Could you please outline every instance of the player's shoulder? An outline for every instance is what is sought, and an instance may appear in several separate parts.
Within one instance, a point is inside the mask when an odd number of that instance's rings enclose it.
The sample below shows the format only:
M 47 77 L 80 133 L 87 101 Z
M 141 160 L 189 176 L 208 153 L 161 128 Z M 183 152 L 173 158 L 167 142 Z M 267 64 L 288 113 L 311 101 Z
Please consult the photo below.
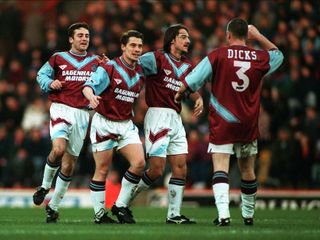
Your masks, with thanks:
M 51 56 L 50 58 L 55 58 L 59 56 L 61 56 L 65 54 L 67 54 L 67 52 L 65 51 L 56 51 L 58 52 L 54 52 Z
M 108 71 L 113 71 L 113 69 L 115 69 L 124 68 L 125 66 L 125 65 L 121 60 L 119 56 L 117 57 L 116 57 L 101 65 Z
M 91 52 L 88 52 L 86 56 L 88 58 L 100 59 L 99 58 L 99 56 L 98 55 Z
M 156 51 L 151 51 L 144 54 L 146 56 L 154 58 L 153 57 L 156 59 L 160 59 L 164 57 L 164 52 L 161 50 L 154 50 Z
M 192 64 L 192 62 L 190 58 L 184 55 L 182 55 L 181 60 L 183 62 L 187 64 L 193 65 Z
M 207 56 L 208 56 L 209 59 L 215 57 L 217 57 L 223 55 L 223 53 L 227 51 L 228 47 L 224 46 L 222 47 L 218 47 L 210 50 Z

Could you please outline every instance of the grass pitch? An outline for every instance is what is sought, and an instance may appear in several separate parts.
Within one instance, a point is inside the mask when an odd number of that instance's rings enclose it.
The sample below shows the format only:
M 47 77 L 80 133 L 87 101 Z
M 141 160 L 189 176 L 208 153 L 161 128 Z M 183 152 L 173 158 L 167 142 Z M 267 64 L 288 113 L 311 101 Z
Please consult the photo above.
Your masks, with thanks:
M 60 209 L 60 221 L 56 224 L 49 224 L 45 223 L 45 210 L 42 208 L 0 208 L 0 240 L 8 239 L 13 240 L 18 239 L 29 240 L 62 240 L 66 239 L 71 240 L 84 240 L 88 239 L 92 240 L 129 239 L 149 240 L 159 239 L 163 240 L 176 239 L 182 240 L 187 239 L 199 240 L 206 239 L 252 239 L 256 240 L 261 239 L 280 239 L 284 240 L 299 239 L 320 239 L 320 210 L 298 210 L 294 211 L 280 210 L 260 210 L 256 211 L 255 222 L 255 226 L 244 226 L 241 218 L 239 209 L 231 209 L 232 221 L 230 227 L 215 227 L 212 222 L 216 215 L 216 211 L 214 207 L 208 208 L 183 208 L 183 214 L 196 220 L 198 224 L 192 225 L 169 225 L 164 223 L 167 210 L 163 208 L 135 207 L 132 208 L 137 224 L 131 225 L 123 224 L 111 225 L 99 225 L 93 224 L 93 209 Z

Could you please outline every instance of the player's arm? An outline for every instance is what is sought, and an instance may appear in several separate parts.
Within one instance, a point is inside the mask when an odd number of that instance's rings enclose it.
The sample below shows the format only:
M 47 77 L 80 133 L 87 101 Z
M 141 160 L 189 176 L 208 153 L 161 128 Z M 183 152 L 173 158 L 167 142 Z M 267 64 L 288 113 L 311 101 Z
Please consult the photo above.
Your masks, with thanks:
M 93 72 L 90 78 L 84 85 L 82 92 L 84 95 L 89 101 L 92 108 L 96 108 L 99 104 L 99 100 L 102 98 L 99 95 L 108 87 L 110 83 L 110 79 L 108 74 L 104 68 L 100 66 L 99 66 L 95 72 Z
M 50 90 L 54 90 L 58 89 L 59 85 L 59 80 L 54 80 L 55 73 L 53 68 L 48 61 L 41 67 L 37 74 L 37 78 L 36 79 L 41 89 L 45 92 L 49 92 Z M 62 85 L 62 83 L 60 87 L 61 89 Z
M 262 34 L 261 34 L 255 26 L 249 24 L 248 29 L 248 39 L 254 40 L 258 41 L 261 46 L 264 50 L 268 51 L 270 59 L 269 63 L 270 67 L 270 68 L 266 75 L 268 75 L 275 71 L 275 70 L 279 68 L 283 61 L 284 57 L 282 53 L 277 47 L 277 46 L 268 39 Z
M 208 57 L 206 57 L 188 74 L 183 82 L 183 84 L 178 91 L 175 96 L 175 100 L 176 102 L 180 102 L 183 98 L 186 92 L 189 91 L 194 92 L 201 88 L 205 83 L 211 80 L 212 74 L 212 69 L 211 64 Z
M 194 103 L 194 115 L 197 116 L 201 114 L 203 110 L 203 99 L 199 93 L 197 92 L 190 94 L 190 98 L 194 101 L 195 105 Z
M 153 75 L 157 73 L 157 67 L 155 53 L 153 52 L 148 52 L 144 54 L 139 58 L 139 62 L 142 68 L 145 75 L 148 76 Z
M 55 63 L 55 60 L 58 54 L 55 54 L 50 57 L 50 58 L 41 68 L 38 72 L 37 74 L 37 78 L 36 79 L 41 89 L 45 92 L 49 92 L 53 90 L 60 90 L 63 86 L 63 82 L 58 79 L 54 79 L 55 75 L 54 67 Z

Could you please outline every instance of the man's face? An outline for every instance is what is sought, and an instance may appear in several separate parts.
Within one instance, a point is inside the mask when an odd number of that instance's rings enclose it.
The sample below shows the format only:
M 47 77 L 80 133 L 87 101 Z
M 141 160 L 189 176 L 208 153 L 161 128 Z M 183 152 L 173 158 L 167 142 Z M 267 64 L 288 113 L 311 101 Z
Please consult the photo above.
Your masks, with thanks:
M 191 41 L 188 33 L 185 29 L 180 29 L 178 34 L 173 41 L 173 47 L 177 50 L 182 52 L 183 53 L 187 53 L 188 51 L 189 46 Z
M 138 61 L 138 58 L 141 56 L 143 48 L 143 43 L 141 38 L 131 37 L 130 37 L 127 44 L 121 46 L 123 53 L 123 55 L 126 61 L 131 64 Z
M 76 52 L 80 53 L 84 52 L 88 49 L 89 43 L 89 32 L 87 29 L 83 28 L 79 28 L 74 31 L 74 35 L 73 37 L 69 37 L 69 41 L 71 44 L 71 49 Z

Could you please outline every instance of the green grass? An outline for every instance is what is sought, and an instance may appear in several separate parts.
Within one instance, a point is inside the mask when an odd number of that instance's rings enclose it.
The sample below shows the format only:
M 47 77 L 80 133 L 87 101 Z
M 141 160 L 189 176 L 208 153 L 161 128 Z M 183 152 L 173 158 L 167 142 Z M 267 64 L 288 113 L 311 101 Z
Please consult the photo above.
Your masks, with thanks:
M 60 221 L 56 224 L 45 224 L 45 211 L 41 208 L 0 208 L 0 240 L 11 239 L 35 240 L 39 239 L 44 240 L 50 239 L 59 240 L 75 240 L 96 239 L 103 240 L 118 239 L 129 240 L 134 239 L 147 240 L 162 239 L 160 240 L 179 239 L 192 239 L 196 240 L 209 239 L 273 239 L 271 240 L 280 239 L 284 240 L 299 239 L 320 239 L 320 210 L 314 210 L 309 211 L 305 210 L 288 211 L 286 210 L 260 210 L 256 211 L 255 226 L 244 226 L 240 217 L 239 209 L 231 209 L 232 225 L 229 227 L 216 227 L 211 223 L 216 214 L 214 207 L 208 208 L 183 208 L 183 214 L 196 219 L 198 223 L 194 225 L 168 225 L 164 223 L 166 215 L 166 209 L 162 208 L 138 207 L 134 207 L 132 210 L 138 224 L 132 225 L 97 225 L 92 223 L 93 209 L 60 209 Z

